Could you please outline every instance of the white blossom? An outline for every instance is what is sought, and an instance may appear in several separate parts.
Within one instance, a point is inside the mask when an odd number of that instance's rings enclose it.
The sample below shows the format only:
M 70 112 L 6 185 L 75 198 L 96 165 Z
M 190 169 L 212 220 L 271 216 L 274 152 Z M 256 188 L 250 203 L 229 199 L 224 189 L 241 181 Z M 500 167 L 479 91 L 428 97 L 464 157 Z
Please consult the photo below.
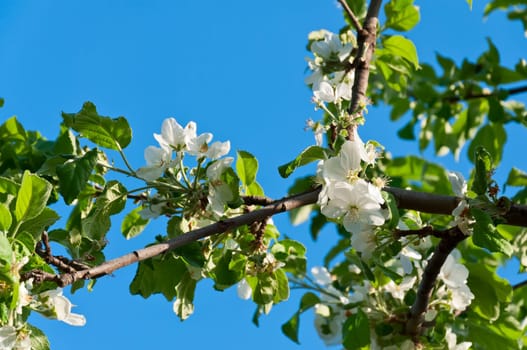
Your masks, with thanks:
M 448 175 L 452 188 L 453 192 L 460 198 L 461 198 L 456 208 L 451 212 L 454 217 L 454 224 L 466 235 L 472 235 L 472 226 L 475 221 L 471 217 L 469 213 L 469 206 L 468 202 L 466 198 L 467 190 L 467 183 L 464 178 L 462 174 L 458 172 L 449 172 Z
M 332 56 L 337 56 L 340 61 L 345 60 L 350 54 L 353 46 L 349 43 L 343 44 L 337 34 L 326 31 L 324 33 L 324 39 L 322 40 L 315 41 L 311 44 L 310 49 L 314 54 L 326 60 L 332 59 Z
M 154 134 L 154 138 L 158 141 L 161 147 L 165 147 L 179 151 L 183 150 L 187 148 L 190 141 L 196 138 L 196 130 L 197 128 L 195 122 L 189 122 L 184 128 L 173 118 L 168 118 L 163 121 L 162 125 L 161 134 Z
M 379 189 L 362 179 L 357 179 L 353 185 L 345 182 L 337 182 L 328 186 L 327 196 L 329 200 L 325 203 L 321 203 L 321 213 L 330 218 L 337 218 L 342 217 L 342 221 L 345 228 L 348 232 L 354 233 L 358 233 L 372 225 L 379 226 L 383 224 L 385 219 L 380 206 L 384 201 L 381 196 Z
M 207 197 L 209 202 L 208 209 L 217 216 L 220 217 L 224 214 L 225 205 L 233 198 L 232 192 L 228 185 L 221 180 L 221 176 L 231 165 L 233 158 L 231 157 L 226 157 L 215 162 L 208 167 L 206 173 L 210 182 L 209 187 L 209 192 Z
M 344 142 L 338 155 L 327 160 L 322 163 L 321 176 L 327 181 L 339 181 L 352 182 L 357 179 L 357 175 L 360 170 L 360 164 L 361 160 L 367 160 L 367 154 L 364 145 L 357 132 L 353 141 L 348 140 Z
M 370 259 L 377 245 L 376 237 L 374 232 L 368 227 L 367 227 L 357 232 L 353 232 L 351 236 L 351 245 L 356 251 L 361 253 L 361 257 L 366 260 Z
M 209 148 L 208 143 L 212 140 L 213 136 L 211 133 L 204 133 L 200 135 L 189 139 L 187 143 L 187 153 L 191 155 L 198 157 L 196 158 L 201 158 L 205 156 Z
M 229 153 L 230 149 L 230 141 L 223 142 L 217 141 L 208 147 L 208 149 L 205 154 L 206 157 L 211 160 L 215 160 Z
M 246 279 L 242 279 L 237 285 L 237 294 L 241 299 L 246 300 L 247 300 L 251 297 L 252 293 L 252 289 L 250 285 L 248 283 Z
M 446 327 L 445 339 L 447 343 L 448 349 L 449 350 L 469 350 L 472 344 L 471 342 L 463 342 L 458 344 L 457 341 L 457 334 L 453 333 L 450 327 Z
M 43 312 L 44 315 L 51 318 L 55 318 L 60 321 L 62 321 L 70 325 L 77 326 L 84 326 L 86 322 L 84 315 L 76 314 L 71 312 L 72 304 L 63 294 L 61 288 L 56 289 L 47 291 L 39 294 L 38 299 L 47 310 L 47 312 Z
M 147 181 L 153 181 L 161 177 L 168 167 L 174 166 L 177 164 L 172 161 L 172 151 L 166 147 L 162 147 L 148 146 L 144 152 L 144 157 L 146 161 L 147 165 L 138 169 L 136 173 L 138 177 L 139 177 Z
M 311 119 L 306 120 L 306 130 L 310 129 L 314 132 L 315 142 L 317 146 L 322 146 L 323 142 L 323 135 L 326 131 L 322 124 L 319 122 L 315 122 Z
M 408 290 L 412 289 L 416 281 L 417 277 L 416 276 L 410 277 L 412 276 L 407 276 L 403 278 L 400 284 L 396 284 L 393 280 L 390 280 L 384 287 L 385 290 L 392 295 L 392 297 L 396 299 L 403 300 L 405 295 Z
M 465 266 L 459 263 L 456 263 L 453 256 L 449 255 L 440 270 L 439 276 L 451 293 L 452 297 L 451 305 L 455 310 L 464 311 L 475 297 L 466 284 L 469 272 Z
M 31 346 L 30 331 L 26 329 L 16 329 L 15 327 L 7 325 L 7 326 L 0 327 L 0 349 L 4 350 L 31 350 Z

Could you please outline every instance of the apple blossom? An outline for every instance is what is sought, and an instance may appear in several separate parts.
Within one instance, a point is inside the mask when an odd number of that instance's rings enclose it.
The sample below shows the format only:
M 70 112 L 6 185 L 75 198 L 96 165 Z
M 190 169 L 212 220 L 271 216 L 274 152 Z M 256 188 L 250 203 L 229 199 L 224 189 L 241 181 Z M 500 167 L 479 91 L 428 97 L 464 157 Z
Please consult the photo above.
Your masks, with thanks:
M 382 225 L 385 219 L 380 206 L 384 201 L 377 188 L 364 180 L 358 178 L 353 185 L 345 182 L 337 182 L 328 186 L 328 191 L 327 196 L 329 200 L 325 204 L 321 203 L 321 212 L 326 216 L 334 219 L 342 217 L 342 222 L 345 228 L 348 232 L 357 233 L 373 225 L 378 226 Z
M 467 268 L 463 265 L 455 262 L 453 255 L 451 253 L 445 261 L 439 273 L 439 277 L 443 282 L 451 293 L 452 298 L 451 305 L 455 310 L 464 311 L 474 298 L 474 296 L 466 284 L 469 272 Z
M 447 343 L 448 350 L 468 350 L 472 346 L 472 342 L 463 342 L 458 344 L 457 341 L 457 334 L 453 333 L 450 327 L 446 327 L 445 339 Z
M 154 134 L 154 138 L 158 141 L 161 147 L 166 147 L 178 151 L 185 150 L 188 146 L 189 141 L 196 138 L 196 126 L 195 122 L 189 122 L 184 128 L 173 118 L 168 118 L 163 121 L 162 125 L 161 134 Z
M 77 326 L 85 326 L 86 320 L 84 316 L 79 314 L 71 313 L 72 303 L 63 295 L 61 287 L 41 293 L 36 296 L 39 303 L 41 304 L 35 309 L 44 315 L 44 316 L 62 321 L 70 325 Z
M 361 160 L 368 161 L 368 155 L 365 149 L 364 144 L 356 131 L 354 141 L 348 140 L 344 142 L 338 155 L 322 162 L 321 175 L 325 181 L 338 181 L 353 182 L 358 178 L 358 174 L 361 169 L 360 166 Z
M 468 202 L 466 198 L 467 190 L 467 184 L 462 174 L 458 172 L 449 172 L 448 175 L 452 188 L 452 189 L 457 196 L 461 198 L 456 208 L 451 212 L 454 217 L 454 222 L 457 227 L 466 235 L 472 235 L 472 226 L 475 222 L 475 220 L 471 218 L 469 211 L 469 206 Z
M 226 169 L 230 167 L 233 161 L 233 157 L 226 157 L 215 162 L 208 167 L 206 173 L 210 183 L 209 187 L 208 200 L 209 204 L 207 208 L 218 217 L 221 217 L 224 213 L 225 206 L 233 197 L 230 187 L 221 180 L 221 176 Z
M 172 151 L 166 147 L 162 147 L 148 146 L 144 152 L 144 157 L 146 161 L 147 165 L 138 169 L 136 172 L 137 176 L 147 181 L 153 181 L 157 179 L 162 176 L 168 167 L 174 166 L 178 163 L 172 161 Z
M 412 289 L 417 279 L 416 275 L 411 277 L 407 276 L 403 278 L 400 284 L 396 284 L 393 280 L 390 280 L 384 287 L 385 290 L 392 295 L 393 298 L 403 301 L 405 295 L 408 290 Z
M 252 289 L 250 285 L 248 284 L 246 279 L 242 279 L 237 285 L 237 296 L 244 300 L 248 300 L 251 297 L 252 293 Z

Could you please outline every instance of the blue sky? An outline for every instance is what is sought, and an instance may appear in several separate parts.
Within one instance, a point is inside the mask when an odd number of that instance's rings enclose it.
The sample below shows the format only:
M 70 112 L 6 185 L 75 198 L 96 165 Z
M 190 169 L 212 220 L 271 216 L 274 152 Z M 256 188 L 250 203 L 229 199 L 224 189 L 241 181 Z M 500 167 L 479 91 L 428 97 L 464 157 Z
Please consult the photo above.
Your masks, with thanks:
M 134 131 L 134 139 L 127 152 L 134 167 L 143 166 L 143 148 L 156 143 L 151 134 L 159 132 L 163 118 L 172 116 L 182 123 L 195 120 L 199 132 L 213 132 L 215 140 L 231 140 L 232 150 L 251 151 L 260 161 L 259 181 L 271 198 L 283 197 L 292 181 L 280 179 L 276 167 L 293 158 L 303 148 L 313 143 L 312 135 L 303 130 L 306 118 L 320 119 L 310 102 L 310 91 L 304 86 L 307 33 L 317 29 L 338 30 L 343 22 L 335 0 L 303 0 L 252 2 L 235 0 L 127 1 L 48 1 L 29 0 L 0 2 L 0 94 L 6 101 L 0 112 L 0 122 L 15 114 L 27 129 L 39 130 L 50 139 L 57 135 L 61 111 L 75 112 L 88 100 L 94 102 L 102 115 L 127 117 Z M 76 328 L 37 316 L 31 320 L 48 334 L 53 349 L 90 349 L 215 348 L 246 349 L 316 349 L 324 346 L 314 332 L 311 315 L 307 313 L 301 321 L 301 348 L 281 334 L 279 326 L 291 316 L 298 304 L 298 293 L 293 293 L 291 301 L 275 307 L 269 316 L 262 317 L 259 329 L 250 323 L 254 308 L 250 302 L 239 300 L 234 290 L 215 292 L 207 281 L 198 285 L 195 314 L 182 324 L 172 312 L 172 304 L 159 296 L 147 300 L 128 294 L 128 286 L 135 271 L 134 265 L 98 281 L 93 292 L 79 291 L 70 298 L 88 321 L 86 327 Z M 475 1 L 472 13 L 463 0 L 422 2 L 422 21 L 408 36 L 416 43 L 421 61 L 432 62 L 437 51 L 459 60 L 465 57 L 474 59 L 487 48 L 485 37 L 490 35 L 502 54 L 502 63 L 513 64 L 526 52 L 527 45 L 519 23 L 507 23 L 502 13 L 482 21 L 482 3 Z M 393 135 L 400 126 L 389 122 L 386 108 L 370 109 L 366 125 L 360 131 L 363 139 L 377 139 L 395 155 L 418 153 L 415 145 L 398 139 Z M 336 236 L 329 230 L 315 243 L 311 242 L 305 226 L 291 227 L 283 215 L 274 219 L 284 234 L 306 243 L 311 265 L 319 264 L 324 251 Z M 117 222 L 108 236 L 107 258 L 113 258 L 145 245 L 164 229 L 164 222 L 152 224 L 143 235 L 130 241 L 122 239 Z M 526 169 L 514 156 L 512 150 L 524 146 L 525 129 L 511 135 L 504 170 L 513 165 Z M 469 173 L 464 152 L 459 165 L 449 157 L 438 159 L 453 169 Z

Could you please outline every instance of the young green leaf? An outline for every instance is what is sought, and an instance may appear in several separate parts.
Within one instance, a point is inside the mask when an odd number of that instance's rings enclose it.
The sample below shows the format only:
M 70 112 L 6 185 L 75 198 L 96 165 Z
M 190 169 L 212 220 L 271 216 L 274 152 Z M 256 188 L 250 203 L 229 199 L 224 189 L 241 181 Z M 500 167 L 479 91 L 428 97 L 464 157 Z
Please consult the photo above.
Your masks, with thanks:
M 403 36 L 397 35 L 386 37 L 383 41 L 383 54 L 389 54 L 394 56 L 403 58 L 413 65 L 415 69 L 419 69 L 419 62 L 416 48 L 412 41 L 403 37 Z
M 142 209 L 141 207 L 137 207 L 127 214 L 124 218 L 121 225 L 121 231 L 124 237 L 128 239 L 132 238 L 140 234 L 145 228 L 149 221 L 148 219 L 143 219 L 139 213 Z
M 193 300 L 197 281 L 191 278 L 190 274 L 187 270 L 176 287 L 176 292 L 177 298 L 173 306 L 174 311 L 179 318 L 183 321 L 189 317 L 193 313 L 194 309 Z
M 489 178 L 492 167 L 492 160 L 490 154 L 482 147 L 480 146 L 476 148 L 474 154 L 475 172 L 475 176 L 472 185 L 472 191 L 479 195 L 485 195 L 488 188 L 489 182 Z
M 15 217 L 18 222 L 20 222 L 31 219 L 39 215 L 43 211 L 46 206 L 51 193 L 52 187 L 50 183 L 36 175 L 32 174 L 26 170 L 23 175 L 21 184 L 16 201 L 15 213 Z
M 284 178 L 288 177 L 299 167 L 318 160 L 325 159 L 327 156 L 326 149 L 318 146 L 310 146 L 302 151 L 295 159 L 283 165 L 278 168 L 280 175 Z
M 95 148 L 79 158 L 67 161 L 62 165 L 57 166 L 56 171 L 59 181 L 59 192 L 63 197 L 66 203 L 67 204 L 71 204 L 78 196 L 80 192 L 84 189 L 93 170 L 97 162 L 98 152 Z
M 510 242 L 503 238 L 494 225 L 492 219 L 488 213 L 478 208 L 471 208 L 470 211 L 476 221 L 474 225 L 474 233 L 472 237 L 474 244 L 483 248 L 485 248 L 492 252 L 500 252 L 510 257 L 514 251 L 514 249 Z
M 370 344 L 370 328 L 368 318 L 366 314 L 359 308 L 357 312 L 351 315 L 345 322 L 343 326 L 343 344 L 346 349 L 360 349 Z
M 237 151 L 236 170 L 238 176 L 242 182 L 242 186 L 246 187 L 250 186 L 255 180 L 258 169 L 258 162 L 256 158 L 250 153 L 245 151 Z
M 298 334 L 300 322 L 300 314 L 306 311 L 316 305 L 321 300 L 314 293 L 308 292 L 303 295 L 300 303 L 298 311 L 285 323 L 281 327 L 283 333 L 290 339 L 296 343 L 300 344 L 298 337 Z
M 11 226 L 12 222 L 12 217 L 11 213 L 6 205 L 2 203 L 0 203 L 0 232 L 7 232 Z
M 124 117 L 112 118 L 98 115 L 94 104 L 90 102 L 85 102 L 81 110 L 77 113 L 67 114 L 69 113 L 62 113 L 65 124 L 99 146 L 115 150 L 122 150 L 130 143 L 132 136 L 132 131 L 127 121 Z
M 420 18 L 419 13 L 419 8 L 413 4 L 413 0 L 392 0 L 386 4 L 384 9 L 386 16 L 386 20 L 385 24 L 387 28 L 391 28 L 398 31 L 407 31 L 411 29 L 418 23 Z

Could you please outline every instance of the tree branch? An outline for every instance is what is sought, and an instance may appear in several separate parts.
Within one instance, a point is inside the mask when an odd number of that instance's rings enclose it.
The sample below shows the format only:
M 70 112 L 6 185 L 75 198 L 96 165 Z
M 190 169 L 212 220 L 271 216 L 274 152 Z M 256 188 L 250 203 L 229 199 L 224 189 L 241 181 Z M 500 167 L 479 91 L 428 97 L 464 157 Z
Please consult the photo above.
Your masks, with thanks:
M 366 96 L 366 92 L 368 85 L 370 63 L 372 58 L 376 43 L 376 37 L 378 20 L 378 16 L 382 0 L 371 0 L 364 23 L 363 28 L 357 32 L 358 48 L 358 52 L 353 63 L 355 67 L 355 75 L 350 106 L 348 112 L 351 118 L 358 113 L 362 113 L 362 108 L 365 104 Z M 348 128 L 348 138 L 353 139 L 355 131 L 353 123 Z
M 225 232 L 246 224 L 261 221 L 276 214 L 294 209 L 302 206 L 316 203 L 321 189 L 320 187 L 310 191 L 272 202 L 274 203 L 257 210 L 243 214 L 237 217 L 219 221 L 206 227 L 191 231 L 166 242 L 153 245 L 114 259 L 92 268 L 86 268 L 79 270 L 79 266 L 73 266 L 74 271 L 68 271 L 60 275 L 51 274 L 36 270 L 25 273 L 23 280 L 33 277 L 37 281 L 52 281 L 63 287 L 81 279 L 92 279 L 107 275 L 120 268 L 162 254 L 203 238 L 219 233 Z M 450 196 L 426 193 L 390 187 L 384 189 L 395 197 L 399 209 L 411 209 L 429 213 L 449 215 L 457 205 L 459 198 Z M 511 225 L 527 227 L 527 206 L 513 204 L 508 212 L 503 214 L 503 218 Z
M 321 188 L 276 201 L 275 203 L 254 211 L 243 214 L 237 217 L 221 220 L 215 223 L 205 227 L 191 231 L 166 242 L 153 245 L 133 252 L 106 262 L 98 266 L 91 268 L 73 272 L 64 273 L 58 276 L 55 275 L 45 276 L 45 280 L 55 281 L 61 288 L 82 279 L 92 279 L 101 277 L 110 274 L 116 270 L 121 268 L 173 250 L 192 242 L 215 234 L 225 232 L 241 226 L 264 220 L 269 217 L 282 212 L 288 211 L 307 204 L 311 204 L 316 202 Z
M 361 31 L 362 30 L 362 26 L 357 18 L 351 9 L 348 5 L 346 1 L 347 0 L 338 0 L 338 1 L 344 9 L 347 15 L 349 16 L 352 23 L 352 24 L 357 31 Z
M 498 96 L 502 94 L 506 93 L 507 97 L 518 94 L 522 93 L 527 92 L 527 86 L 521 86 L 516 88 L 504 89 L 500 89 L 488 92 L 475 93 L 473 94 L 468 94 L 464 96 L 452 96 L 446 98 L 447 102 L 452 103 L 463 101 L 466 101 L 474 99 L 482 98 L 486 98 L 494 96 Z
M 410 310 L 404 333 L 411 335 L 415 338 L 421 333 L 425 313 L 438 275 L 446 259 L 459 242 L 467 238 L 459 229 L 457 226 L 441 233 L 443 237 L 436 248 L 425 269 L 417 293 L 416 299 Z

